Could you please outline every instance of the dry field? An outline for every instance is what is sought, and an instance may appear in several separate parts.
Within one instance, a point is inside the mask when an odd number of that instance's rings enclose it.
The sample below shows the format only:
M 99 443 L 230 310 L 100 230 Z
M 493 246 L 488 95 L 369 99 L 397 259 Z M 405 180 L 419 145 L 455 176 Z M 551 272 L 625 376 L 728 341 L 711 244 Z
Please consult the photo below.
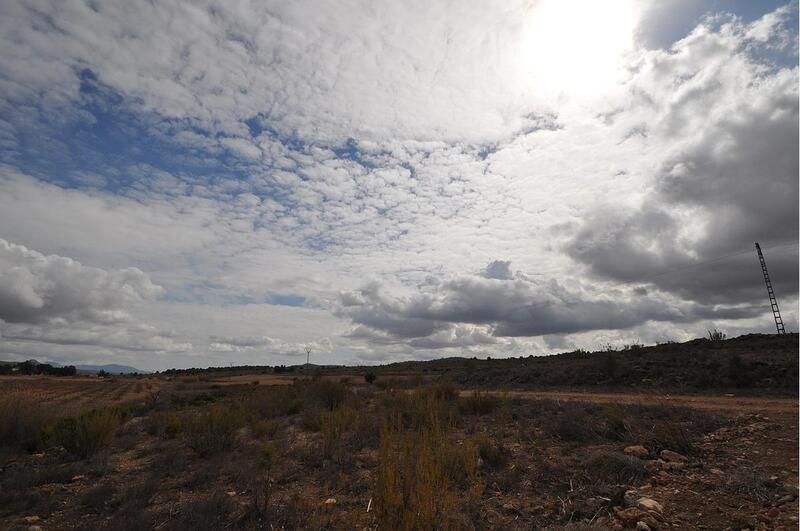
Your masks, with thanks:
M 89 376 L 61 377 L 51 376 L 0 376 L 0 395 L 21 394 L 64 415 L 75 414 L 88 408 L 110 406 L 145 399 L 152 393 L 164 385 L 164 380 L 153 378 L 136 378 L 122 377 L 100 378 Z
M 0 474 L 0 529 L 214 529 L 624 529 L 797 529 L 798 413 L 795 398 L 605 393 L 474 391 L 420 378 L 367 385 L 360 374 L 321 377 L 258 375 L 164 378 L 17 377 L 1 379 L 0 422 L 3 450 Z

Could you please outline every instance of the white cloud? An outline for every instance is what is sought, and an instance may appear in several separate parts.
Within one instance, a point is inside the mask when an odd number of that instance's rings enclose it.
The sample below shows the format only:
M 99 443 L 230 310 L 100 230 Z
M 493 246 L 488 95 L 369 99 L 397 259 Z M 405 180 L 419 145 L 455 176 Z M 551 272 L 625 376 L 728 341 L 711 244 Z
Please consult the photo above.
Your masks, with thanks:
M 362 4 L 320 3 L 310 10 L 301 4 L 216 5 L 167 1 L 150 6 L 133 2 L 41 2 L 35 6 L 7 1 L 0 8 L 0 208 L 0 236 L 76 275 L 75 292 L 47 287 L 56 273 L 4 263 L 0 269 L 0 291 L 19 323 L 4 323 L 2 351 L 15 355 L 116 357 L 136 366 L 133 348 L 146 366 L 292 362 L 304 344 L 315 343 L 328 361 L 402 359 L 464 353 L 519 354 L 612 341 L 696 332 L 710 325 L 744 330 L 762 296 L 758 269 L 752 279 L 746 262 L 722 262 L 695 275 L 664 276 L 633 292 L 644 276 L 740 250 L 770 227 L 784 227 L 781 243 L 797 240 L 797 68 L 776 63 L 775 53 L 793 53 L 786 7 L 751 23 L 723 15 L 713 16 L 667 49 L 631 49 L 633 29 L 624 27 L 612 58 L 559 34 L 567 61 L 555 65 L 561 81 L 542 86 L 541 49 L 524 49 L 539 4 L 460 2 Z M 769 257 L 790 308 L 797 292 L 797 256 Z M 104 303 L 101 277 L 113 289 L 142 282 L 129 267 L 165 290 L 160 299 L 135 290 Z M 599 64 L 616 81 L 583 95 L 565 86 L 589 75 Z M 123 156 L 97 140 L 109 120 L 132 144 Z M 37 145 L 43 157 L 55 152 L 52 165 L 39 166 L 21 154 L 27 144 Z M 77 151 L 46 133 L 74 130 L 83 132 Z M 77 163 L 98 159 L 92 167 L 60 170 L 59 159 Z M 715 302 L 741 313 L 714 314 Z M 603 35 L 611 25 L 596 25 L 588 34 Z M 72 330 L 57 318 L 82 323 Z M 100 131 L 84 129 L 97 121 Z

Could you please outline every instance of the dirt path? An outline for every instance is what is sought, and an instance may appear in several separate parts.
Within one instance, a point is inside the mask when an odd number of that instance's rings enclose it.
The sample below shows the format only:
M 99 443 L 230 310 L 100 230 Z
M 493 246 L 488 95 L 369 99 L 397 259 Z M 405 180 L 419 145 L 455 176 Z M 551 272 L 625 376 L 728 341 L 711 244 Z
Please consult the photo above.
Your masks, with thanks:
M 608 393 L 553 391 L 503 391 L 489 390 L 490 394 L 531 399 L 546 399 L 569 400 L 603 403 L 646 404 L 650 405 L 659 404 L 681 406 L 726 412 L 751 413 L 791 413 L 797 416 L 798 410 L 798 400 L 793 398 L 715 396 L 679 395 L 648 393 Z M 475 391 L 469 390 L 462 390 L 461 395 L 469 395 Z

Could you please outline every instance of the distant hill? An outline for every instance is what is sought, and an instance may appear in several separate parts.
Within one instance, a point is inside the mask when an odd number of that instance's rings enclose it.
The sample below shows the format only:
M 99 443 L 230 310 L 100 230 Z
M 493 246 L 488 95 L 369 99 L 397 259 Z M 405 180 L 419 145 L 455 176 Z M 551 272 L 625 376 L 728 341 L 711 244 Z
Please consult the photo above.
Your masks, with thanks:
M 106 364 L 102 365 L 75 365 L 79 373 L 96 373 L 102 370 L 110 374 L 128 374 L 132 373 L 141 374 L 148 374 L 149 372 L 125 365 L 113 364 Z
M 70 365 L 66 366 L 57 362 L 49 362 L 45 363 L 33 359 L 22 362 L 10 361 L 0 361 L 0 374 L 40 374 L 69 375 L 68 367 L 74 367 L 78 374 L 95 374 L 101 371 L 111 374 L 128 374 L 132 373 L 141 374 L 149 374 L 149 371 L 141 370 L 130 366 L 115 364 L 93 365 Z M 72 375 L 76 372 L 73 370 Z
M 751 334 L 724 340 L 697 339 L 682 343 L 671 342 L 653 346 L 631 345 L 621 349 L 595 352 L 577 351 L 547 356 L 511 358 L 445 358 L 427 361 L 408 361 L 373 367 L 377 374 L 397 372 L 419 373 L 446 379 L 462 386 L 517 389 L 566 388 L 582 387 L 660 389 L 690 392 L 708 390 L 735 390 L 748 389 L 768 393 L 796 395 L 798 390 L 798 333 L 782 334 Z

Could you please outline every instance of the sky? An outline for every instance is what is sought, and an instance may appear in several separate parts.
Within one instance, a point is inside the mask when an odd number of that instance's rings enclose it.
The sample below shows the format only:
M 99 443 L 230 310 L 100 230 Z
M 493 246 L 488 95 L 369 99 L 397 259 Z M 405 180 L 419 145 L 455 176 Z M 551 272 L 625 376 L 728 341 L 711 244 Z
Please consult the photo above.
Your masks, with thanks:
M 509 357 L 685 340 L 719 329 L 731 336 L 775 329 L 753 243 L 762 245 L 788 331 L 798 329 L 798 4 L 766 1 L 679 0 L 595 2 L 591 0 L 238 2 L 10 0 L 0 5 L 0 359 L 86 364 L 117 363 L 150 369 L 305 362 L 307 347 L 314 363 L 359 365 L 452 356 Z

